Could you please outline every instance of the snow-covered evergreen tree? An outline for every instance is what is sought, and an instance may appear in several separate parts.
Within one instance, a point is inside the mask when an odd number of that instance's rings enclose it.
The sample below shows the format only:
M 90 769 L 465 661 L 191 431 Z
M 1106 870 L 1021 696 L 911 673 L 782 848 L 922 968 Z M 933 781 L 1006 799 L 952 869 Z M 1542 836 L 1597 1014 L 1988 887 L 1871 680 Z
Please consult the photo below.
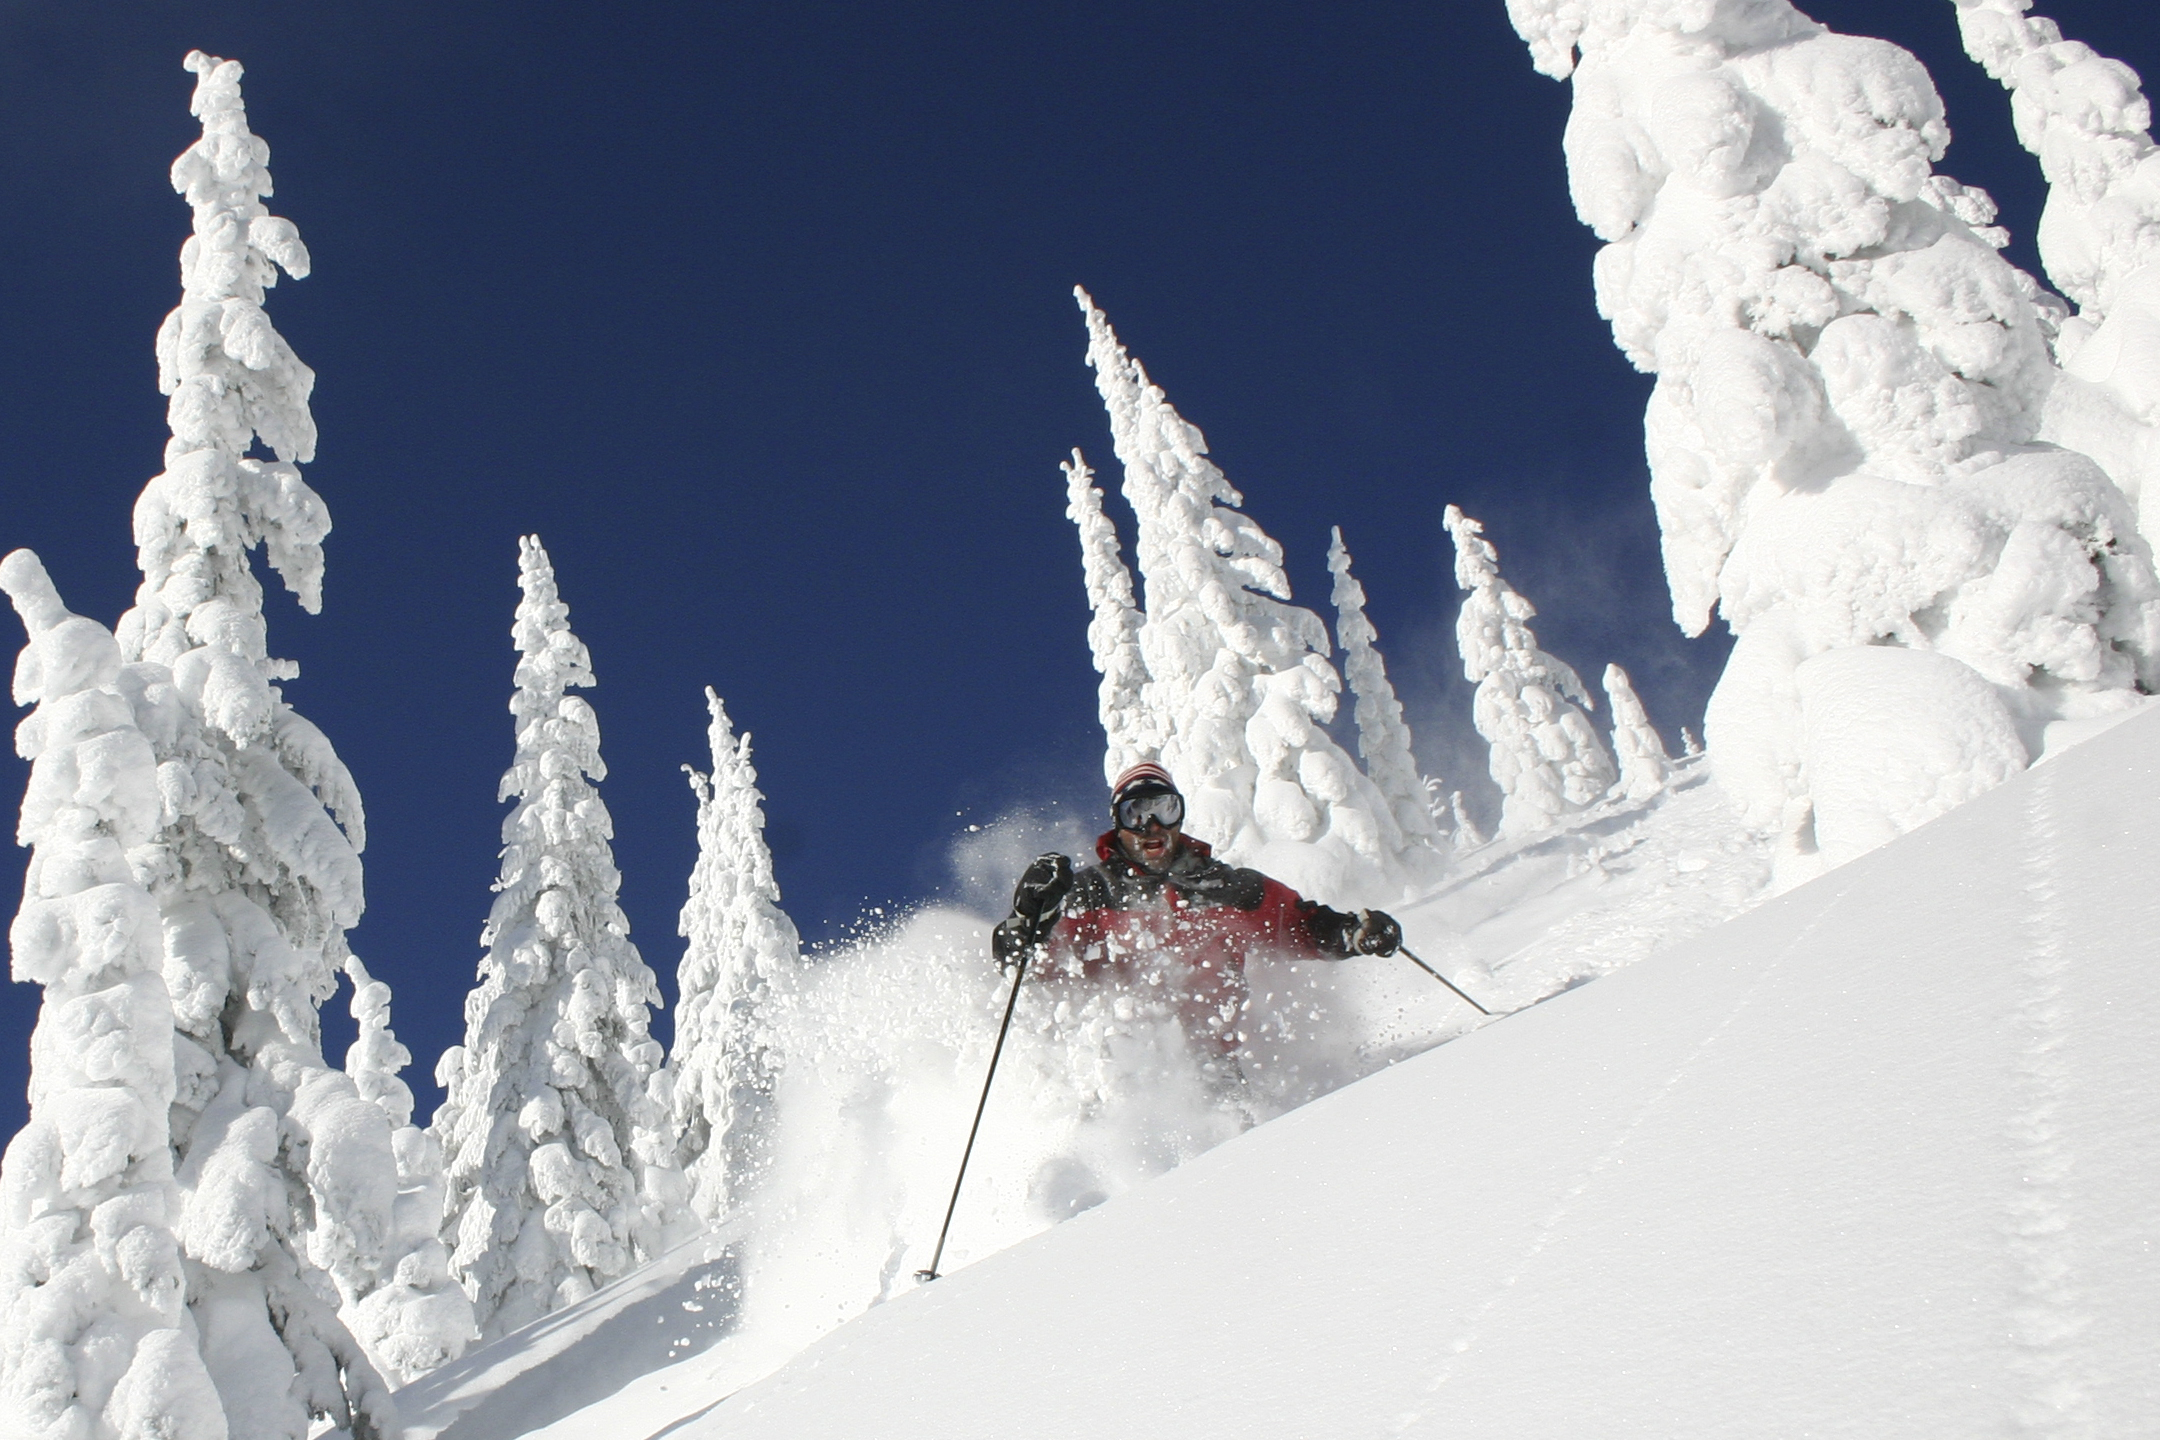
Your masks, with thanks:
M 678 927 L 688 943 L 679 966 L 676 1040 L 669 1066 L 679 1163 L 690 1184 L 691 1205 L 704 1220 L 720 1217 L 754 1185 L 767 1160 L 769 1101 L 781 1059 L 772 1025 L 772 1009 L 788 995 L 801 967 L 799 936 L 780 906 L 747 733 L 736 738 L 719 695 L 708 687 L 712 773 L 688 772 L 698 804 L 699 853 Z
M 341 1313 L 391 1384 L 402 1385 L 460 1355 L 476 1330 L 471 1302 L 449 1273 L 449 1255 L 440 1238 L 447 1186 L 442 1148 L 428 1132 L 412 1124 L 413 1096 L 399 1074 L 412 1058 L 390 1028 L 390 990 L 371 976 L 358 956 L 348 956 L 345 969 L 352 986 L 350 1009 L 358 1031 L 343 1068 L 363 1098 L 378 1107 L 388 1121 L 397 1182 L 389 1243 L 380 1248 L 382 1262 L 363 1269 L 332 1270 L 345 1302 Z
M 1481 525 L 1450 504 L 1443 521 L 1455 544 L 1457 584 L 1469 593 L 1458 616 L 1457 635 L 1466 677 L 1477 684 L 1473 712 L 1475 728 L 1489 743 L 1489 772 L 1504 794 L 1499 833 L 1518 836 L 1537 831 L 1602 799 L 1617 777 L 1613 762 L 1582 711 L 1595 706 L 1572 667 L 1541 650 L 1528 623 L 1537 611 L 1500 576 L 1496 549 L 1483 537 Z
M 2141 530 L 2148 543 L 2160 543 L 2160 359 L 2149 340 L 2160 324 L 2160 168 L 2151 134 L 2151 106 L 2133 69 L 2062 36 L 2054 20 L 2025 14 L 2032 0 L 1959 0 L 1958 18 L 1967 51 L 2012 93 L 2017 135 L 2039 159 L 2051 189 L 2035 237 L 2050 278 L 2078 307 L 2054 334 L 2055 355 L 2064 373 L 2047 392 L 2040 437 L 2092 456 L 2138 508 Z
M 1077 447 L 1070 461 L 1060 466 L 1067 478 L 1068 514 L 1077 527 L 1081 544 L 1085 586 L 1092 613 L 1087 636 L 1099 676 L 1099 712 L 1106 739 L 1104 766 L 1106 782 L 1112 782 L 1134 765 L 1160 754 L 1163 740 L 1157 715 L 1148 708 L 1143 694 L 1149 676 L 1140 640 L 1145 618 L 1135 602 L 1132 577 L 1123 560 L 1116 529 L 1102 508 L 1103 492 L 1093 484 L 1094 474 Z
M 1671 759 L 1656 729 L 1652 726 L 1625 670 L 1617 664 L 1608 664 L 1602 683 L 1609 702 L 1613 725 L 1613 747 L 1619 770 L 1615 793 L 1632 801 L 1646 800 L 1664 789 L 1671 770 Z
M 157 336 L 161 388 L 171 396 L 164 472 L 147 484 L 134 513 L 143 585 L 117 630 L 123 686 L 156 762 L 157 829 L 127 854 L 129 871 L 160 909 L 165 983 L 173 1022 L 170 1130 L 181 1209 L 171 1220 L 182 1247 L 191 1328 L 232 1440 L 300 1436 L 323 1426 L 360 1436 L 388 1433 L 396 1423 L 383 1380 L 322 1294 L 329 1289 L 311 1254 L 357 1272 L 383 1263 L 394 1196 L 386 1118 L 321 1057 L 317 1007 L 334 991 L 346 930 L 360 916 L 362 820 L 357 791 L 326 739 L 287 705 L 274 681 L 294 677 L 296 667 L 270 658 L 251 552 L 260 545 L 308 610 L 318 608 L 327 511 L 296 468 L 314 452 L 310 372 L 280 339 L 260 306 L 279 269 L 305 276 L 308 256 L 291 224 L 267 213 L 267 147 L 247 130 L 238 63 L 190 54 L 202 137 L 174 162 L 172 181 L 194 209 L 193 233 L 181 248 L 182 299 Z
M 2160 586 L 2130 503 L 2090 456 L 2041 444 L 2061 380 L 2047 348 L 2062 305 L 1995 252 L 2006 241 L 1988 196 L 1930 171 L 1949 141 L 1941 103 L 1923 66 L 1888 42 L 1832 33 L 1780 0 L 1676 6 L 1660 0 L 1509 0 L 1539 69 L 1574 81 L 1575 98 L 1564 147 L 1577 211 L 1605 243 L 1594 266 L 1598 303 L 1630 361 L 1659 377 L 1646 414 L 1646 443 L 1676 621 L 1697 635 L 1717 608 L 1737 638 L 1705 719 L 1717 779 L 1757 825 L 1787 832 L 1787 856 L 1841 858 L 1918 824 L 2024 767 L 2048 722 L 2116 711 L 2160 685 Z M 2018 17 L 2023 4 L 1960 0 L 1975 47 L 2018 83 L 2021 128 L 2048 149 L 2076 129 L 2102 153 L 2131 165 L 2146 118 L 2122 71 L 2052 44 Z M 2143 224 L 2099 191 L 2152 184 L 2081 170 L 2064 143 L 2049 162 L 2129 236 Z M 2065 255 L 2065 284 L 2103 271 Z
M 1377 632 L 1365 614 L 1366 593 L 1351 571 L 1351 560 L 1338 527 L 1332 528 L 1327 566 L 1334 577 L 1332 600 L 1337 614 L 1336 637 L 1343 651 L 1343 675 L 1355 700 L 1354 716 L 1359 732 L 1359 752 L 1367 775 L 1387 801 L 1405 839 L 1431 845 L 1439 832 L 1412 748 L 1411 736 L 1376 643 Z
M 19 550 L 0 562 L 0 580 L 30 635 L 15 672 L 14 699 L 39 708 L 17 731 L 17 750 L 33 763 L 17 838 L 32 848 L 22 905 L 9 937 L 15 981 L 42 984 L 45 999 L 31 1044 L 30 1121 L 12 1140 L 0 1169 L 0 1434 L 30 1440 L 159 1435 L 172 1440 L 225 1440 L 224 1409 L 198 1346 L 178 1240 L 183 1199 L 173 1171 L 169 1109 L 175 1094 L 172 1004 L 165 984 L 158 906 L 129 863 L 156 835 L 162 814 L 156 760 L 129 696 L 145 679 L 102 625 L 66 611 L 37 557 Z
M 1444 842 L 1449 849 L 1460 850 L 1468 847 L 1472 842 L 1471 835 L 1462 830 L 1463 804 L 1460 790 L 1449 790 L 1441 777 L 1423 776 L 1420 783 L 1426 798 L 1427 806 L 1437 844 Z M 1474 843 L 1485 843 L 1479 836 Z
M 274 328 L 261 307 L 281 268 L 297 280 L 310 272 L 309 255 L 292 223 L 270 214 L 262 202 L 272 191 L 267 144 L 249 132 L 240 86 L 241 64 L 194 52 L 185 63 L 199 77 L 191 110 L 201 120 L 203 135 L 173 163 L 172 182 L 194 211 L 193 232 L 180 251 L 183 295 L 156 337 L 161 390 L 170 397 L 165 472 L 150 481 L 136 507 L 135 525 L 144 580 L 134 609 L 121 621 L 120 642 L 135 657 L 174 667 L 190 699 L 200 699 L 212 730 L 248 742 L 272 730 L 278 701 L 268 682 L 297 674 L 290 662 L 270 660 L 250 552 L 258 545 L 309 613 L 320 609 L 327 508 L 301 478 L 298 466 L 312 459 L 317 436 L 308 403 L 315 379 Z M 258 438 L 274 459 L 250 456 Z
M 629 939 L 611 847 L 612 821 L 593 784 L 604 777 L 595 712 L 585 700 L 566 691 L 595 684 L 587 650 L 572 632 L 548 556 L 535 536 L 520 540 L 521 601 L 516 614 L 516 754 L 499 790 L 515 806 L 505 821 L 498 893 L 485 928 L 478 986 L 467 997 L 465 1043 L 444 1053 L 436 1074 L 448 1095 L 431 1128 L 448 1156 L 449 1196 L 442 1233 L 452 1248 L 451 1267 L 472 1299 L 483 1338 L 494 1338 L 587 1295 L 676 1240 L 686 1197 L 673 1160 L 659 1045 L 649 1036 L 649 1007 L 660 1003 L 657 981 Z
M 1458 850 L 1474 849 L 1488 843 L 1490 838 L 1480 830 L 1468 812 L 1463 793 L 1458 789 L 1449 794 L 1449 807 L 1451 815 L 1451 837 L 1454 848 Z
M 1208 457 L 1204 437 L 1171 406 L 1084 291 L 1075 291 L 1091 332 L 1088 359 L 1111 420 L 1115 450 L 1124 467 L 1123 493 L 1138 521 L 1135 552 L 1145 594 L 1137 640 L 1146 678 L 1139 689 L 1146 724 L 1110 736 L 1169 768 L 1186 794 L 1189 829 L 1234 862 L 1258 865 L 1302 891 L 1338 903 L 1384 903 L 1430 872 L 1436 853 L 1404 837 L 1387 800 L 1321 728 L 1335 713 L 1340 687 L 1324 625 L 1315 613 L 1291 604 L 1279 548 L 1240 507 L 1243 499 Z M 1090 568 L 1106 579 L 1096 618 L 1119 642 L 1098 653 L 1098 665 L 1122 656 L 1124 617 L 1117 613 L 1114 548 L 1105 548 L 1100 506 L 1075 485 L 1074 513 Z

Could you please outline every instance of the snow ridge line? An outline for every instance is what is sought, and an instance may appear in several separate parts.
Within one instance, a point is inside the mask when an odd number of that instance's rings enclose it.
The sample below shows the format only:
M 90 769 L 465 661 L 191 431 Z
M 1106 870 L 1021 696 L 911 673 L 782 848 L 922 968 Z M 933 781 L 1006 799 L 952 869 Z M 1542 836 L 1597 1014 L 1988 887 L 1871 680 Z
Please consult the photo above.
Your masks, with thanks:
M 2090 1324 L 2075 1283 L 2075 1157 L 2063 1137 L 2059 1114 L 2074 1082 L 2065 1052 L 2072 1033 L 2064 982 L 2072 958 L 2063 937 L 2070 918 L 2058 879 L 2060 849 L 2053 767 L 2041 766 L 2032 777 L 2025 808 L 2025 845 L 2021 858 L 2027 936 L 2015 1020 L 2023 1036 L 2013 1065 L 2017 1101 L 2007 1125 L 2017 1177 L 2007 1201 L 2006 1231 L 2017 1291 L 2011 1310 L 2015 1370 L 2023 1382 L 2016 1415 L 2018 1434 L 2072 1440 L 2096 1434 L 2089 1388 L 2079 1362 L 2078 1339 Z
M 1850 880 L 1770 961 L 1763 965 L 1724 1017 L 1692 1048 L 1560 1197 L 1524 1249 L 1513 1270 L 1495 1286 L 1451 1346 L 1437 1374 L 1425 1386 L 1426 1395 L 1436 1394 L 1448 1383 L 1461 1360 L 1480 1340 L 1480 1326 L 1557 1236 L 1566 1219 L 1597 1179 L 1616 1165 L 1633 1136 L 1728 1029 L 1751 1006 L 1769 979 L 1841 905 L 1854 884 Z M 1425 1418 L 1424 1411 L 1409 1411 L 1397 1417 L 1393 1433 L 1403 1435 Z

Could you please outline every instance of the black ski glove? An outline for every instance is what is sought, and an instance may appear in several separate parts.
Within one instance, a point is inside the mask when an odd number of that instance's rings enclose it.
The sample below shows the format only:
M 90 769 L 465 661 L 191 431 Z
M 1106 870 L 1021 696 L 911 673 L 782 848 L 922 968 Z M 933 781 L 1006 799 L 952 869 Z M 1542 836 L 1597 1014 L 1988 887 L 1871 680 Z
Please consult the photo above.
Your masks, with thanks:
M 1038 856 L 1022 874 L 1014 892 L 1012 907 L 1014 916 L 1033 921 L 1055 912 L 1073 885 L 1073 866 L 1065 854 L 1051 853 Z
M 1348 937 L 1348 948 L 1352 953 L 1384 956 L 1393 954 L 1400 949 L 1404 937 L 1398 922 L 1382 911 L 1367 909 L 1358 912 L 1356 927 Z
M 1058 919 L 1059 909 L 1074 880 L 1071 862 L 1064 854 L 1051 853 L 1040 856 L 1028 866 L 1017 884 L 1012 903 L 1013 914 L 994 928 L 992 936 L 992 954 L 1001 968 L 1010 968 L 1023 962 L 1029 949 L 1045 939 Z

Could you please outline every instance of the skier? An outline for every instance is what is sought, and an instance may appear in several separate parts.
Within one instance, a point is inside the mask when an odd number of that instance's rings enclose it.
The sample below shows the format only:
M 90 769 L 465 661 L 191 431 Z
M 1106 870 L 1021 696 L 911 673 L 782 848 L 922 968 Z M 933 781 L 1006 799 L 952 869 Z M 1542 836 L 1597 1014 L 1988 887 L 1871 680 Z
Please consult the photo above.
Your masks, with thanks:
M 1248 994 L 1243 966 L 1254 954 L 1306 960 L 1393 954 L 1402 943 L 1400 924 L 1379 910 L 1340 912 L 1307 900 L 1262 873 L 1215 860 L 1207 843 L 1183 834 L 1184 799 L 1166 770 L 1144 762 L 1121 775 L 1111 790 L 1112 829 L 1096 841 L 1098 862 L 1076 871 L 1067 855 L 1047 853 L 1032 862 L 1017 883 L 1011 915 L 993 931 L 993 952 L 1001 965 L 1017 964 L 1033 946 L 1048 976 L 1167 993 L 1198 1056 L 1234 1074 Z

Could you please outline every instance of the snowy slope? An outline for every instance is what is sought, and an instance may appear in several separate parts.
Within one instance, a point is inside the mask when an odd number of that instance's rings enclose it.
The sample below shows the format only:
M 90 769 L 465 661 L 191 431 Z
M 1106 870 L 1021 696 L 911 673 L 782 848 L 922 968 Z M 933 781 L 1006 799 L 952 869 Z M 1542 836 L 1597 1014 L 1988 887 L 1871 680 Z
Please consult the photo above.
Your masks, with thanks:
M 648 1435 L 682 1416 L 671 1436 L 1358 1435 L 1543 1436 L 2141 1434 L 2160 1421 L 2160 1045 L 2159 929 L 2160 714 L 2145 713 L 1911 835 L 1691 942 L 1346 1088 L 1015 1248 L 898 1298 L 827 1337 L 769 1379 L 730 1397 L 725 1364 L 678 1366 L 666 1405 L 637 1390 L 549 1427 L 547 1435 Z
M 1464 857 L 1465 871 L 1401 914 L 1420 956 L 1447 972 L 1495 1010 L 1512 1010 L 1701 934 L 1766 898 L 1771 882 L 1771 846 L 1763 836 L 1750 835 L 1698 756 L 1677 766 L 1669 788 L 1646 804 L 1618 800 L 1571 816 L 1562 828 L 1521 841 L 1503 840 Z
M 626 1383 L 706 1347 L 714 1337 L 710 1320 L 729 1285 L 728 1246 L 739 1237 L 740 1224 L 724 1222 L 580 1301 L 545 1316 L 424 1375 L 396 1392 L 406 1440 L 521 1434 L 578 1411 L 620 1390 Z
M 687 1275 L 639 1276 L 419 1381 L 398 1396 L 417 1439 L 478 1440 L 521 1435 L 592 1405 L 612 1429 L 657 1428 L 680 1415 L 679 1397 L 754 1383 L 826 1332 L 907 1289 L 909 1270 L 928 1262 L 1005 990 L 983 951 L 984 915 L 944 907 L 922 912 L 819 961 L 808 1007 L 792 1028 L 818 1032 L 813 1093 L 791 1092 L 782 1130 L 797 1137 L 763 1203 L 769 1219 L 747 1228 L 766 1255 L 760 1280 L 756 1243 Z M 1768 846 L 1747 836 L 1698 763 L 1683 764 L 1665 794 L 1585 811 L 1559 833 L 1486 846 L 1461 856 L 1446 883 L 1401 915 L 1419 951 L 1497 1009 L 1514 1009 L 1691 937 L 1761 899 L 1770 873 Z M 1085 1175 L 1098 1196 L 1118 1194 L 1219 1138 L 1186 1134 L 1174 1083 L 1147 1071 L 1150 1054 L 1105 1056 L 1087 1035 L 1061 1047 L 1044 996 L 1028 993 L 945 1264 L 954 1271 L 1063 1220 L 1038 1205 L 1041 1177 Z M 1482 1018 L 1405 961 L 1372 959 L 1342 966 L 1255 961 L 1259 1009 L 1273 1016 L 1256 1039 L 1266 1113 L 1275 1113 L 1464 1033 Z M 1078 840 L 1021 828 L 987 835 L 960 870 L 1003 878 L 1046 845 Z M 1102 1084 L 1154 1097 L 1136 1111 L 1104 1110 Z M 746 1261 L 764 1305 L 746 1316 L 735 1301 Z M 617 1290 L 641 1295 L 635 1319 L 613 1319 Z M 1003 902 L 1002 886 L 975 898 L 984 910 Z M 1145 1164 L 1119 1164 L 1120 1147 L 1133 1147 Z

